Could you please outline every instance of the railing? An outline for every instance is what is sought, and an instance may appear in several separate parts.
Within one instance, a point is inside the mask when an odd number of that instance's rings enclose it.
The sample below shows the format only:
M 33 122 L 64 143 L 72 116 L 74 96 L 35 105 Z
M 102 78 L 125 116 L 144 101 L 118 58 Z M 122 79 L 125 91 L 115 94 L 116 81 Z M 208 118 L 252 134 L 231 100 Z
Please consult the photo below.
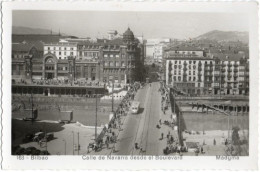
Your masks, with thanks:
M 249 96 L 247 95 L 198 95 L 196 96 L 175 96 L 175 99 L 182 100 L 198 99 L 212 99 L 210 100 L 219 99 L 249 99 Z

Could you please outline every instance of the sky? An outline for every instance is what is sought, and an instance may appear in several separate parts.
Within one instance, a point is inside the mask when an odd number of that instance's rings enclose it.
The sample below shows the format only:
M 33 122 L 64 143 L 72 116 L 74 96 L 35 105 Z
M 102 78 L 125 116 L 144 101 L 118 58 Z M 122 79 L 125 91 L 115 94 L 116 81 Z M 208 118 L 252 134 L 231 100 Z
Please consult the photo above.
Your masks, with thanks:
M 21 26 L 26 27 L 46 29 L 54 31 L 63 33 L 80 37 L 107 37 L 107 30 L 117 30 L 121 35 L 129 26 L 135 36 L 139 36 L 143 35 L 145 39 L 152 38 L 167 38 L 186 39 L 193 38 L 205 33 L 213 30 L 230 31 L 249 31 L 249 24 L 248 17 L 242 14 L 220 13 L 187 13 L 165 12 L 119 12 L 85 11 L 32 11 L 26 10 L 20 11 L 13 11 L 13 26 Z

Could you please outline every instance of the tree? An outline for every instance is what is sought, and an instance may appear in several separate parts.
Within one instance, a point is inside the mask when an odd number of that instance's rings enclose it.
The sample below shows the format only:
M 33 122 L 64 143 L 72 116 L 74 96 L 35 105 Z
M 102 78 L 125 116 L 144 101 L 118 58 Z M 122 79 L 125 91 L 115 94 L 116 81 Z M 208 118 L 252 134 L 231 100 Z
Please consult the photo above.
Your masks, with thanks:
M 233 145 L 239 145 L 240 141 L 240 139 L 238 131 L 240 130 L 239 127 L 236 126 L 232 128 L 232 141 Z

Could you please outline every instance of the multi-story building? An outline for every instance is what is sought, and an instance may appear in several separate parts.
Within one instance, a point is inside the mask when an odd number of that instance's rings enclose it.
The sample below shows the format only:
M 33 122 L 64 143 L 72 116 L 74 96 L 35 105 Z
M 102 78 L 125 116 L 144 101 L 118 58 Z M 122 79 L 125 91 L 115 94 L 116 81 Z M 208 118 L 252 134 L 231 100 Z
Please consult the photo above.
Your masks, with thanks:
M 82 80 L 101 82 L 107 82 L 112 81 L 116 83 L 129 83 L 142 78 L 141 71 L 144 60 L 143 55 L 144 55 L 143 46 L 134 36 L 133 32 L 128 28 L 126 32 L 123 34 L 123 38 L 117 38 L 109 41 L 107 40 L 96 42 L 85 41 L 75 42 L 65 42 L 47 43 L 43 45 L 42 50 L 38 52 L 35 47 L 26 46 L 25 51 L 22 45 L 14 46 L 13 50 L 12 61 L 13 66 L 12 71 L 13 75 L 19 77 L 13 77 L 13 79 L 19 78 L 20 79 L 57 79 Z M 17 50 L 22 49 L 20 52 L 21 55 L 17 55 Z M 37 52 L 41 54 L 40 56 L 36 56 Z
M 118 32 L 115 30 L 110 30 L 107 32 L 108 36 L 108 40 L 112 40 L 118 37 Z
M 63 42 L 65 43 L 61 43 L 57 42 L 59 43 L 52 43 L 44 44 L 44 54 L 48 54 L 49 53 L 53 54 L 59 59 L 66 59 L 71 56 L 76 58 L 77 57 L 77 43 L 69 43 Z
M 161 60 L 162 57 L 163 47 L 170 43 L 171 39 L 167 38 L 168 39 L 147 39 L 145 46 L 145 53 L 146 51 L 145 57 L 148 58 L 152 58 L 157 61 L 160 60 Z
M 224 94 L 228 95 L 233 94 L 249 94 L 249 59 L 239 54 L 232 54 L 226 55 L 220 54 L 213 56 L 204 56 L 203 50 L 199 50 L 195 48 L 189 48 L 177 48 L 169 49 L 165 51 L 166 70 L 166 83 L 180 90 L 184 93 L 192 95 L 211 94 Z

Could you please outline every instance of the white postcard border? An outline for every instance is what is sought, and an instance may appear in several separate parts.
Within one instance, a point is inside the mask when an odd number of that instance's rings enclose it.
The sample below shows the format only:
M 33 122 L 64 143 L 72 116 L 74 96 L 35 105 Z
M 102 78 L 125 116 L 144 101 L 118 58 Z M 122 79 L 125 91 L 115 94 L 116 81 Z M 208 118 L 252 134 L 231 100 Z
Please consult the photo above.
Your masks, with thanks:
M 164 170 L 178 169 L 181 170 L 210 169 L 214 170 L 219 169 L 246 170 L 250 170 L 257 169 L 258 160 L 258 131 L 259 95 L 259 63 L 258 23 L 257 8 L 256 2 L 162 2 L 135 2 L 85 2 L 81 1 L 73 2 L 60 2 L 56 1 L 52 2 L 35 1 L 33 2 L 4 2 L 2 7 L 3 13 L 3 32 L 2 36 L 3 40 L 3 52 L 2 56 L 3 64 L 2 82 L 3 88 L 2 103 L 3 113 L 2 117 L 3 121 L 1 121 L 3 126 L 2 137 L 3 142 L 2 147 L 3 161 L 2 165 L 4 169 L 16 169 L 20 170 L 25 169 L 39 170 L 46 169 L 71 169 L 78 170 L 82 169 L 103 170 Z M 216 157 L 185 157 L 181 160 L 126 160 L 108 160 L 104 161 L 92 160 L 83 160 L 81 156 L 49 156 L 47 160 L 17 160 L 17 156 L 11 156 L 11 57 L 11 37 L 12 15 L 12 10 L 92 10 L 99 11 L 103 10 L 110 11 L 152 11 L 185 12 L 192 12 L 243 13 L 250 18 L 250 107 L 250 132 L 249 153 L 249 157 L 240 157 L 239 160 L 216 160 Z

